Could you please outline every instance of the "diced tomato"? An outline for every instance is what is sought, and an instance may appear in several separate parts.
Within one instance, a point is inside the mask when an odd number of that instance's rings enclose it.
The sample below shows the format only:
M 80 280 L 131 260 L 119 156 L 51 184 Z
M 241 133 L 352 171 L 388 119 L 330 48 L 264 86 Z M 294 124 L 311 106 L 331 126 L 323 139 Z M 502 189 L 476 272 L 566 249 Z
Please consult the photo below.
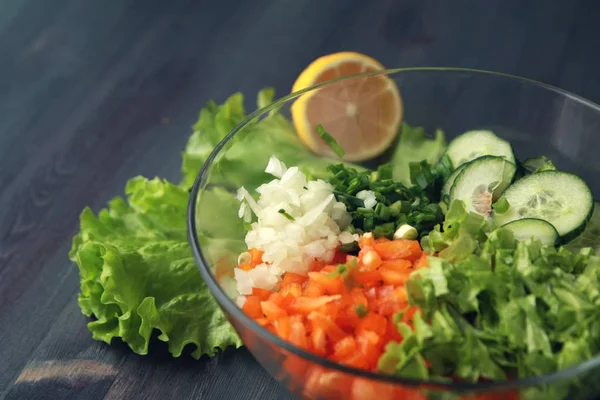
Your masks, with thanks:
M 369 368 L 373 368 L 376 367 L 377 362 L 382 353 L 381 350 L 381 339 L 375 332 L 366 330 L 362 332 L 358 335 L 356 339 L 358 348 L 360 352 L 364 355 L 369 365 Z
M 285 340 L 288 340 L 289 338 L 291 324 L 290 322 L 290 318 L 286 316 L 283 316 L 273 321 L 273 325 L 275 329 L 277 335 Z
M 327 315 L 334 321 L 340 314 L 343 314 L 343 312 L 346 307 L 343 303 L 338 300 L 330 302 L 321 307 L 316 311 L 322 314 Z
M 341 360 L 350 355 L 356 351 L 356 343 L 355 339 L 351 336 L 347 336 L 335 343 L 334 348 L 334 357 L 339 360 Z
M 408 279 L 411 274 L 407 271 L 400 271 L 392 269 L 384 268 L 379 268 L 379 272 L 385 284 L 398 285 L 403 285 Z
M 307 315 L 331 302 L 332 302 L 341 298 L 341 295 L 334 295 L 330 296 L 310 297 L 300 297 L 294 298 L 290 306 L 291 310 L 300 314 Z
M 282 285 L 284 286 L 289 285 L 294 283 L 302 285 L 307 279 L 307 277 L 302 275 L 291 272 L 287 272 L 283 277 L 282 281 Z
M 369 288 L 364 290 L 365 298 L 366 296 L 368 300 L 375 300 L 377 297 L 377 290 L 375 287 L 373 287 Z
M 277 293 L 272 293 L 270 297 L 269 296 L 269 301 L 273 302 L 275 304 L 285 310 L 288 310 L 294 301 L 296 297 L 291 294 L 288 293 L 284 294 L 280 292 L 275 292 Z
M 406 272 L 410 272 L 412 271 L 412 267 L 413 265 L 411 261 L 403 259 L 397 259 L 395 260 L 390 260 L 382 261 L 380 268 L 383 268 L 397 271 Z
M 383 260 L 405 259 L 415 262 L 421 255 L 422 251 L 419 242 L 414 240 L 409 240 L 399 239 L 391 241 L 378 243 L 374 244 L 374 248 L 379 254 Z
M 350 290 L 350 294 L 352 298 L 353 304 L 355 306 L 361 305 L 361 304 L 366 307 L 368 304 L 368 300 L 363 290 L 360 288 L 355 287 Z
M 317 297 L 321 296 L 325 294 L 325 291 L 323 287 L 313 280 L 309 280 L 306 285 L 306 286 L 303 291 L 303 295 L 307 297 Z
M 403 338 L 402 337 L 393 321 L 393 317 L 389 317 L 391 318 L 388 318 L 388 328 L 385 336 L 383 340 L 386 342 L 381 344 L 385 345 L 390 341 L 401 342 Z
M 256 287 L 252 289 L 252 294 L 258 297 L 261 301 L 265 301 L 269 299 L 270 296 L 273 292 L 269 290 L 258 288 L 257 289 Z
M 408 300 L 406 290 L 404 287 L 400 287 L 386 286 L 387 287 L 382 287 L 378 295 L 378 299 L 375 303 L 374 307 L 381 315 L 390 316 L 398 312 L 405 310 L 408 305 Z
M 246 300 L 242 308 L 243 311 L 250 316 L 255 319 L 262 318 L 264 317 L 260 304 L 261 300 L 256 296 L 246 296 Z
M 325 266 L 326 268 L 327 264 L 323 262 L 318 260 L 314 260 L 312 263 L 310 270 L 313 271 L 321 271 Z
M 260 304 L 262 312 L 269 321 L 272 321 L 282 317 L 287 316 L 287 312 L 283 309 L 274 303 L 270 301 L 262 301 Z
M 254 267 L 251 262 L 245 262 L 247 263 L 240 264 L 237 268 L 241 269 L 245 271 L 249 271 L 253 269 Z
M 267 330 L 276 335 L 277 334 L 275 329 L 273 325 L 271 324 L 269 324 L 264 326 Z
M 345 263 L 347 255 L 347 254 L 340 251 L 337 251 L 334 256 L 333 260 L 332 261 L 333 264 L 341 264 Z
M 352 276 L 354 280 L 357 284 L 367 286 L 371 286 L 379 284 L 382 280 L 381 274 L 377 271 L 364 271 L 356 270 L 352 272 Z
M 317 354 L 322 355 L 322 356 L 326 354 L 327 341 L 325 331 L 320 328 L 316 328 L 312 330 L 310 335 L 312 347 L 313 351 Z
M 374 237 L 372 233 L 366 233 L 360 237 L 358 243 L 360 248 L 363 249 L 370 247 L 372 247 L 375 245 L 375 241 Z
M 408 306 L 405 312 L 404 311 L 403 320 L 405 322 L 412 322 L 414 317 L 415 313 L 419 312 L 420 313 L 421 312 L 419 308 L 415 306 Z
M 282 284 L 279 294 L 280 292 L 283 296 L 290 295 L 294 297 L 298 297 L 302 295 L 302 288 L 301 284 L 293 282 L 285 285 Z
M 354 368 L 362 369 L 366 369 L 370 366 L 365 356 L 360 352 L 354 352 L 339 360 L 341 363 Z
M 331 318 L 326 315 L 320 313 L 314 312 L 308 315 L 308 319 L 312 322 L 313 326 L 313 330 L 319 328 L 323 330 L 328 338 L 330 338 L 334 343 L 344 338 L 347 334 L 338 326 L 334 322 Z
M 394 291 L 394 285 L 383 285 L 385 286 L 378 287 L 376 290 L 377 298 L 379 299 L 386 298 L 391 295 Z
M 251 295 L 246 297 L 243 310 L 260 324 L 278 336 L 303 349 L 351 367 L 375 371 L 385 345 L 391 341 L 401 342 L 402 338 L 393 322 L 393 314 L 404 310 L 403 321 L 411 327 L 414 314 L 419 309 L 409 305 L 407 293 L 404 284 L 413 270 L 427 266 L 427 259 L 417 241 L 402 240 L 374 239 L 373 234 L 364 234 L 359 241 L 359 257 L 347 255 L 338 251 L 330 264 L 314 260 L 306 276 L 289 272 L 283 275 L 276 290 L 254 288 Z M 378 384 L 368 388 L 370 381 L 354 384 L 343 375 L 324 370 L 313 370 L 300 380 L 306 381 L 306 397 L 343 398 L 360 398 L 355 385 L 382 400 L 391 393 L 395 396 L 400 392 Z M 251 259 L 243 268 L 250 269 L 263 262 L 263 253 L 254 248 L 250 251 Z M 348 275 L 338 273 L 340 264 L 345 261 L 349 267 Z M 418 399 L 416 392 L 406 398 Z
M 359 258 L 366 269 L 371 270 L 377 269 L 381 265 L 382 261 L 380 255 L 374 250 L 362 250 L 359 254 Z
M 253 266 L 254 266 L 258 265 L 262 263 L 262 256 L 265 253 L 255 248 L 252 249 L 250 249 L 249 252 L 251 256 L 251 262 Z
M 300 321 L 296 320 L 292 320 L 290 326 L 289 336 L 288 340 L 293 344 L 303 349 L 308 349 L 308 341 L 306 331 L 304 324 Z
M 353 331 L 358 324 L 360 318 L 356 314 L 355 310 L 347 310 L 346 312 L 342 313 L 335 318 L 335 323 L 342 329 L 346 331 Z
M 333 294 L 340 293 L 344 286 L 344 282 L 340 276 L 335 277 L 331 277 L 327 275 L 329 272 L 324 273 L 318 272 L 309 272 L 308 275 L 310 280 L 315 282 L 319 284 L 328 294 Z
M 415 263 L 414 267 L 415 271 L 416 269 L 427 268 L 428 266 L 428 262 L 427 257 L 428 257 L 427 253 L 423 252 L 419 258 Z
M 385 317 L 378 314 L 374 312 L 370 311 L 360 320 L 356 329 L 357 334 L 366 331 L 371 331 L 375 332 L 378 336 L 383 336 L 386 334 L 388 326 L 387 320 Z

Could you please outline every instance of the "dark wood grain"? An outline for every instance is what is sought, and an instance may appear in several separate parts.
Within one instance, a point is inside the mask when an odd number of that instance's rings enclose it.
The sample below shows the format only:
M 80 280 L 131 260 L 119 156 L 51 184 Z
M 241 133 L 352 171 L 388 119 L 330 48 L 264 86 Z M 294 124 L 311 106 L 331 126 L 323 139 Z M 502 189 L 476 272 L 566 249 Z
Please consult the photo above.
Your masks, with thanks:
M 220 101 L 233 92 L 241 91 L 248 96 L 247 108 L 252 108 L 255 94 L 262 86 L 274 86 L 281 95 L 288 92 L 297 74 L 313 59 L 323 54 L 346 49 L 368 53 L 389 66 L 456 66 L 494 70 L 522 75 L 550 83 L 600 102 L 600 30 L 598 26 L 600 7 L 594 1 L 411 1 L 385 0 L 374 2 L 356 1 L 227 0 L 213 1 L 179 0 L 4 0 L 0 16 L 0 399 L 193 399 L 197 398 L 284 399 L 290 396 L 264 372 L 245 350 L 228 352 L 212 359 L 170 358 L 161 343 L 153 342 L 150 356 L 136 356 L 120 343 L 110 346 L 92 340 L 76 304 L 78 273 L 66 257 L 81 208 L 90 204 L 97 211 L 110 197 L 121 194 L 126 179 L 137 174 L 176 179 L 180 165 L 179 156 L 199 109 L 209 97 Z

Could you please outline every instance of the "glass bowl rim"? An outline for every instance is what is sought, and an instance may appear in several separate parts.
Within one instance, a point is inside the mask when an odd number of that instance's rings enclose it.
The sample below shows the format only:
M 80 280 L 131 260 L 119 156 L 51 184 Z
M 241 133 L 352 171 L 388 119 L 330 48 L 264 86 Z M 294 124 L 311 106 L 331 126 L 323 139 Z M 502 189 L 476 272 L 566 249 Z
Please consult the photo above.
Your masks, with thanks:
M 420 72 L 443 72 L 465 73 L 517 81 L 525 85 L 536 86 L 575 101 L 600 113 L 600 105 L 583 97 L 551 85 L 527 78 L 505 73 L 467 68 L 441 67 L 410 67 L 374 71 L 340 77 L 314 85 L 278 98 L 270 104 L 251 113 L 220 141 L 210 154 L 198 174 L 191 189 L 187 210 L 187 233 L 193 256 L 203 279 L 213 295 L 221 306 L 236 319 L 241 321 L 244 325 L 269 342 L 296 356 L 331 370 L 382 383 L 450 391 L 459 393 L 470 392 L 475 393 L 487 390 L 494 391 L 503 391 L 547 384 L 577 376 L 600 366 L 600 353 L 590 359 L 576 365 L 544 375 L 502 381 L 464 382 L 438 382 L 440 381 L 397 377 L 350 367 L 335 362 L 302 349 L 280 338 L 263 327 L 245 313 L 223 290 L 210 270 L 202 252 L 196 229 L 196 214 L 197 200 L 201 184 L 206 178 L 209 167 L 226 144 L 242 129 L 268 112 L 307 92 L 338 82 L 354 78 L 401 73 Z

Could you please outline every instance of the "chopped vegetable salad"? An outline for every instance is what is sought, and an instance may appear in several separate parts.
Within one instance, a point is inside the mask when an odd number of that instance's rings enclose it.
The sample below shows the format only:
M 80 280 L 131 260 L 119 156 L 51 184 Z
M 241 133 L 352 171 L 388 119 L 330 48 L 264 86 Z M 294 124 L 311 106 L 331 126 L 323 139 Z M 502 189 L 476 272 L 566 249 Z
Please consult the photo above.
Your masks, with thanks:
M 587 247 L 575 253 L 558 246 L 571 240 L 584 230 L 595 207 L 588 186 L 579 177 L 558 170 L 545 156 L 520 163 L 514 156 L 510 144 L 489 131 L 470 131 L 454 139 L 438 162 L 421 161 L 410 164 L 410 185 L 394 180 L 392 164 L 381 165 L 376 171 L 359 171 L 348 165 L 331 163 L 327 179 L 310 180 L 297 167 L 288 167 L 272 156 L 266 169 L 275 179 L 258 187 L 256 199 L 242 187 L 237 194 L 241 203 L 239 213 L 248 230 L 246 237 L 247 252 L 240 255 L 234 274 L 237 285 L 237 304 L 263 327 L 298 347 L 346 366 L 404 377 L 438 380 L 500 380 L 532 376 L 565 368 L 599 353 L 600 345 L 600 259 Z M 319 132 L 331 142 L 333 138 L 320 127 Z M 339 152 L 337 143 L 330 143 Z

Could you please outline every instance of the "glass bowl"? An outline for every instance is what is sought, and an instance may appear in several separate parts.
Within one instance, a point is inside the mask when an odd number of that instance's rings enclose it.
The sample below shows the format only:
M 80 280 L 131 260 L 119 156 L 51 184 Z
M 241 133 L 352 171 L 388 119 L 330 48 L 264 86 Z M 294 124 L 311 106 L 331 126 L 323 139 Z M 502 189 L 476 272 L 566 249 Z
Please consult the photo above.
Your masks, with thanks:
M 289 119 L 291 106 L 300 98 L 322 90 L 329 102 L 335 102 L 346 97 L 346 89 L 352 85 L 362 85 L 382 74 L 389 76 L 399 86 L 404 106 L 403 120 L 413 126 L 423 126 L 428 133 L 442 128 L 448 140 L 468 130 L 490 129 L 513 144 L 515 155 L 520 159 L 542 155 L 549 156 L 560 169 L 580 174 L 588 183 L 597 199 L 600 190 L 600 107 L 580 97 L 550 86 L 526 79 L 498 73 L 461 69 L 435 68 L 411 68 L 370 72 L 329 81 L 284 97 L 251 115 L 231 132 L 214 150 L 200 172 L 193 187 L 188 212 L 189 236 L 194 255 L 203 278 L 246 346 L 264 368 L 298 398 L 317 399 L 493 399 L 542 399 L 553 398 L 590 399 L 600 392 L 600 356 L 571 368 L 538 377 L 497 382 L 461 383 L 437 383 L 386 376 L 346 367 L 300 349 L 274 335 L 245 314 L 236 304 L 230 280 L 218 278 L 235 265 L 239 253 L 245 250 L 244 240 L 245 232 L 237 215 L 239 204 L 234 198 L 237 189 L 243 185 L 251 192 L 259 185 L 271 180 L 263 171 L 272 153 L 251 154 L 254 158 L 251 166 L 236 168 L 236 161 L 248 145 L 256 147 L 256 141 L 268 141 L 267 130 L 282 128 L 271 118 L 275 111 Z M 279 145 L 274 153 L 290 166 L 295 165 L 294 152 Z M 384 153 L 375 163 L 384 161 L 391 155 Z M 315 159 L 314 164 L 332 161 L 327 159 Z

